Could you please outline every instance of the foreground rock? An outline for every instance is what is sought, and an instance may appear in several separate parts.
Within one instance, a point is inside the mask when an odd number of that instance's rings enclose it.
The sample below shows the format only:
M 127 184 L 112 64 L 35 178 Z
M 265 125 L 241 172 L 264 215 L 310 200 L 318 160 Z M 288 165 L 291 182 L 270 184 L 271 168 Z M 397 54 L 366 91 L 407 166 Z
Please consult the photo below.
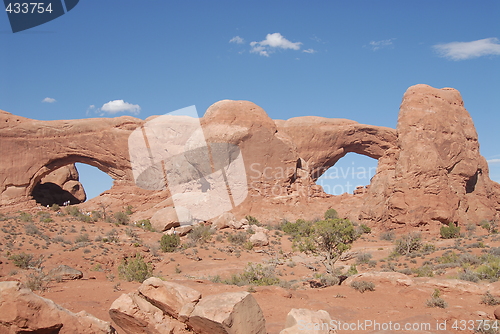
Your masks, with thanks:
M 164 281 L 158 278 L 153 277 L 148 279 L 139 287 L 139 291 L 144 298 L 167 314 L 183 322 L 187 320 L 201 297 L 201 293 L 196 290 L 175 283 Z
M 324 311 L 325 310 L 314 311 L 307 309 L 292 309 L 288 314 L 286 320 L 285 329 L 280 332 L 280 334 L 331 334 L 336 333 L 332 324 L 332 320 L 328 312 Z
M 265 324 L 265 320 L 261 309 L 254 297 L 249 292 L 228 292 L 220 294 L 208 296 L 202 299 L 196 306 L 188 321 L 189 326 L 197 333 L 226 334 L 266 334 Z
M 184 324 L 168 316 L 161 310 L 147 301 L 140 294 L 136 293 L 123 294 L 116 300 L 112 303 L 109 312 L 111 318 L 126 334 L 167 334 L 188 332 Z
M 59 266 L 49 271 L 48 276 L 50 279 L 54 279 L 71 280 L 80 279 L 83 277 L 83 273 L 80 271 L 76 269 L 70 267 L 66 265 L 59 265 Z
M 177 334 L 194 332 L 200 334 L 266 334 L 265 321 L 262 311 L 253 296 L 247 292 L 224 293 L 201 298 L 201 293 L 195 290 L 175 283 L 163 281 L 157 278 L 149 278 L 139 287 L 138 292 L 124 294 L 114 301 L 110 308 L 109 313 L 114 322 L 128 334 Z
M 36 295 L 31 290 L 22 287 L 19 282 L 0 282 L 0 333 L 21 333 L 72 334 L 76 333 L 83 334 L 107 334 L 116 333 L 109 323 L 98 319 L 83 311 L 75 314 L 49 300 Z

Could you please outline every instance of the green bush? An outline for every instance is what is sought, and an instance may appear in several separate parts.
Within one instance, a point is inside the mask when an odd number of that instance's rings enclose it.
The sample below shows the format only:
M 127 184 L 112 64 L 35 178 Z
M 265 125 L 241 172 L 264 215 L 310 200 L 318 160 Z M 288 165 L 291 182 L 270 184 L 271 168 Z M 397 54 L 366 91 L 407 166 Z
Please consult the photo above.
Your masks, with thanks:
M 151 263 L 146 263 L 142 257 L 138 252 L 134 258 L 130 258 L 124 259 L 118 268 L 120 278 L 124 279 L 128 281 L 136 281 L 141 283 L 148 278 L 152 276 L 152 267 Z
M 431 296 L 431 299 L 428 299 L 426 302 L 426 306 L 429 307 L 434 307 L 445 308 L 447 307 L 447 303 L 440 297 L 440 290 L 436 288 Z
M 130 219 L 128 215 L 124 212 L 119 211 L 121 212 L 116 212 L 114 215 L 115 220 L 117 224 L 122 225 L 127 225 Z
M 356 290 L 362 293 L 363 293 L 366 291 L 374 291 L 375 289 L 375 285 L 373 282 L 361 280 L 362 281 L 356 281 L 352 282 L 350 286 Z
M 257 220 L 258 219 L 252 216 L 248 215 L 244 217 L 246 218 L 244 219 L 247 219 L 249 225 L 252 225 L 261 226 L 261 223 Z
M 136 226 L 148 231 L 154 232 L 155 231 L 151 224 L 150 220 L 148 219 L 143 219 L 145 220 L 141 220 L 135 223 Z
M 199 224 L 191 230 L 191 231 L 188 235 L 191 240 L 195 243 L 202 242 L 200 243 L 205 243 L 209 241 L 214 233 L 214 231 L 210 226 L 202 225 L 204 224 Z
M 22 269 L 26 269 L 30 267 L 32 263 L 33 257 L 33 255 L 22 252 L 23 253 L 11 255 L 8 259 L 13 261 L 14 265 Z
M 169 234 L 165 234 L 161 237 L 160 242 L 160 249 L 164 252 L 174 252 L 180 244 L 180 239 L 179 235 L 175 234 L 167 235 Z
M 334 219 L 339 219 L 337 211 L 334 209 L 328 209 L 324 214 L 324 218 L 325 220 Z
M 275 285 L 279 284 L 280 280 L 276 276 L 275 271 L 275 267 L 270 265 L 266 266 L 259 264 L 248 263 L 243 272 L 243 273 L 236 275 L 232 275 L 231 279 L 223 281 L 225 282 L 223 283 L 241 286 L 246 285 L 266 286 L 271 285 Z
M 370 234 L 371 232 L 371 228 L 364 224 L 361 224 L 359 227 L 359 229 L 360 233 L 365 234 Z
M 24 212 L 20 212 L 19 218 L 21 221 L 22 222 L 33 222 L 33 218 L 31 214 L 29 213 Z
M 230 243 L 238 245 L 242 245 L 246 243 L 248 239 L 248 233 L 239 231 L 235 234 L 229 234 L 227 237 L 227 239 Z
M 379 240 L 393 241 L 395 237 L 395 235 L 393 231 L 388 231 L 380 234 L 379 238 L 381 239 Z
M 441 226 L 440 231 L 441 237 L 444 239 L 449 239 L 456 238 L 460 237 L 460 227 L 455 225 L 453 222 L 450 222 L 448 226 Z
M 66 210 L 66 214 L 76 217 L 78 217 L 82 214 L 79 209 L 78 207 L 72 206 L 67 206 L 65 212 Z
M 481 300 L 481 303 L 484 304 L 491 306 L 499 305 L 500 303 L 500 299 L 494 296 L 489 292 L 491 291 L 487 291 L 483 296 Z

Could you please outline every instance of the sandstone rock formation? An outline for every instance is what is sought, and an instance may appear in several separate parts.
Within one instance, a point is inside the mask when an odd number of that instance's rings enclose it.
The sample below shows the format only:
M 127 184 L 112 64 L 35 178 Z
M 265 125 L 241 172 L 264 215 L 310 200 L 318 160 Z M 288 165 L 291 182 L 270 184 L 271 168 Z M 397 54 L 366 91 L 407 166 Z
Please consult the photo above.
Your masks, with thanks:
M 253 296 L 247 292 L 235 292 L 212 295 L 201 298 L 201 293 L 193 289 L 175 283 L 163 281 L 157 278 L 151 278 L 143 282 L 137 292 L 124 294 L 114 301 L 109 310 L 110 315 L 114 322 L 128 334 L 146 333 L 157 334 L 173 334 L 187 333 L 210 334 L 266 334 L 265 321 L 262 311 Z
M 66 334 L 74 333 L 89 334 L 107 334 L 116 333 L 109 323 L 98 319 L 83 311 L 75 314 L 47 299 L 37 296 L 27 288 L 23 288 L 19 282 L 0 282 L 0 333 L 45 333 L 49 334 L 53 333 Z
M 199 163 L 199 155 L 206 151 L 189 137 L 185 145 L 186 153 L 175 182 L 179 185 L 184 178 L 201 178 L 184 186 L 189 193 L 171 195 L 170 189 L 150 190 L 137 188 L 128 150 L 130 134 L 137 129 L 143 129 L 154 116 L 144 121 L 130 117 L 47 122 L 31 120 L 0 111 L 0 153 L 4 158 L 0 163 L 0 206 L 31 200 L 34 187 L 47 175 L 62 166 L 79 162 L 90 164 L 109 174 L 115 181 L 112 189 L 82 206 L 93 209 L 104 206 L 115 206 L 119 209 L 133 202 L 136 213 L 134 219 L 149 219 L 161 209 L 173 206 L 180 198 L 188 202 L 198 198 L 201 202 L 219 195 L 231 198 L 232 212 L 238 219 L 250 214 L 264 221 L 276 221 L 282 218 L 316 218 L 328 208 L 336 208 L 341 216 L 384 228 L 404 227 L 437 230 L 441 224 L 477 224 L 482 220 L 499 220 L 500 204 L 500 185 L 489 180 L 487 163 L 480 154 L 476 131 L 458 91 L 450 88 L 437 89 L 424 85 L 416 85 L 408 89 L 404 96 L 396 129 L 360 124 L 354 121 L 310 116 L 272 121 L 263 109 L 248 101 L 220 101 L 210 107 L 200 121 L 209 148 L 223 160 L 211 164 L 212 169 L 225 169 L 224 180 L 227 187 L 213 190 L 206 178 L 210 171 Z M 369 187 L 339 196 L 327 195 L 315 181 L 349 151 L 379 159 L 377 171 Z M 243 159 L 247 184 L 241 184 L 241 176 L 236 185 L 226 182 L 234 176 L 228 165 L 240 151 Z M 235 194 L 245 186 L 249 188 L 246 198 L 237 198 Z M 184 124 L 185 118 L 168 117 L 165 122 Z M 224 143 L 234 148 L 222 154 L 217 151 Z M 161 164 L 156 164 L 149 173 L 161 174 Z M 207 207 L 217 212 L 219 205 L 209 203 Z M 168 223 L 160 229 L 169 229 Z M 181 175 L 185 169 L 189 175 Z M 180 143 L 176 148 L 182 152 Z
M 331 334 L 336 333 L 329 313 L 323 310 L 313 311 L 306 309 L 292 309 L 287 316 L 285 325 L 285 329 L 280 332 L 280 334 L 297 334 L 301 333 L 306 334 Z
M 35 200 L 42 205 L 50 205 L 55 204 L 62 205 L 67 202 L 71 204 L 76 204 L 84 202 L 86 199 L 86 194 L 82 185 L 79 181 L 79 174 L 74 164 L 70 164 L 59 168 L 42 178 L 38 184 L 33 189 L 32 195 Z

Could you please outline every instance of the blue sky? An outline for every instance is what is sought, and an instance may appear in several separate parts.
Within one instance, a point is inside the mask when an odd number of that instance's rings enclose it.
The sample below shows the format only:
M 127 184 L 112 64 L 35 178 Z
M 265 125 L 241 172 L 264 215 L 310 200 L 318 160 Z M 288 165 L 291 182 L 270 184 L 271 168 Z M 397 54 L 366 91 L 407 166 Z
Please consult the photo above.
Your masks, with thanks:
M 249 100 L 263 107 L 273 119 L 280 119 L 308 115 L 350 119 L 367 124 L 395 127 L 402 95 L 409 86 L 422 82 L 438 88 L 453 87 L 460 91 L 476 125 L 481 145 L 481 153 L 489 160 L 492 180 L 500 181 L 500 151 L 498 147 L 498 126 L 500 119 L 500 1 L 493 0 L 477 2 L 456 0 L 424 1 L 238 1 L 82 0 L 72 11 L 46 24 L 15 34 L 11 32 L 6 13 L 0 16 L 0 109 L 29 118 L 48 120 L 127 115 L 145 118 L 193 105 L 202 113 L 213 103 L 222 99 Z M 376 167 L 376 160 L 352 155 L 340 161 L 338 167 Z M 91 198 L 103 189 L 93 187 L 101 177 L 89 173 L 92 184 L 83 182 Z

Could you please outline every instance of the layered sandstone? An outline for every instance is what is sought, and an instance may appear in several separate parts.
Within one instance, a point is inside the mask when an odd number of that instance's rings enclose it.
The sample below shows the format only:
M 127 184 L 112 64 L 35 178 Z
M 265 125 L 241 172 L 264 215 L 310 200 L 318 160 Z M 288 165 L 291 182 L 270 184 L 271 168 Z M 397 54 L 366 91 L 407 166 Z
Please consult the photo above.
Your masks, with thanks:
M 113 188 L 83 205 L 88 208 L 111 207 L 122 208 L 132 203 L 136 212 L 134 219 L 150 218 L 163 208 L 190 202 L 199 197 L 200 201 L 217 197 L 217 191 L 229 192 L 231 202 L 229 207 L 238 219 L 250 214 L 262 220 L 276 221 L 282 218 L 315 218 L 328 208 L 335 207 L 342 216 L 387 228 L 402 226 L 434 229 L 449 222 L 462 224 L 498 219 L 500 208 L 500 186 L 489 179 L 487 162 L 480 154 L 477 134 L 472 119 L 464 106 L 459 92 L 450 88 L 436 89 L 426 85 L 418 85 L 408 88 L 401 105 L 397 129 L 359 124 L 355 121 L 308 116 L 273 121 L 262 108 L 248 101 L 220 101 L 211 106 L 200 121 L 203 132 L 179 133 L 186 142 L 175 143 L 176 159 L 183 166 L 176 175 L 177 190 L 171 198 L 168 182 L 162 179 L 162 162 L 157 161 L 149 167 L 147 156 L 138 164 L 144 174 L 135 176 L 129 152 L 131 134 L 136 130 L 140 137 L 148 131 L 148 124 L 158 118 L 152 117 L 144 121 L 130 117 L 60 121 L 35 121 L 0 111 L 0 154 L 3 158 L 0 164 L 0 205 L 24 203 L 32 198 L 34 187 L 45 177 L 60 167 L 80 162 L 95 166 L 107 173 L 115 180 Z M 377 172 L 368 188 L 339 196 L 327 195 L 315 181 L 349 151 L 379 159 Z M 222 169 L 228 189 L 214 189 L 208 178 L 211 169 Z M 174 143 L 164 143 L 158 137 L 145 142 L 139 153 L 170 147 Z M 227 182 L 243 169 L 230 170 L 227 166 L 239 155 L 244 169 L 235 187 Z M 193 137 L 205 139 L 213 158 L 205 167 L 199 157 L 207 153 Z M 174 129 L 187 120 L 170 116 L 161 119 L 167 127 Z M 214 217 L 219 205 L 214 203 Z M 198 212 L 189 212 L 195 219 Z

